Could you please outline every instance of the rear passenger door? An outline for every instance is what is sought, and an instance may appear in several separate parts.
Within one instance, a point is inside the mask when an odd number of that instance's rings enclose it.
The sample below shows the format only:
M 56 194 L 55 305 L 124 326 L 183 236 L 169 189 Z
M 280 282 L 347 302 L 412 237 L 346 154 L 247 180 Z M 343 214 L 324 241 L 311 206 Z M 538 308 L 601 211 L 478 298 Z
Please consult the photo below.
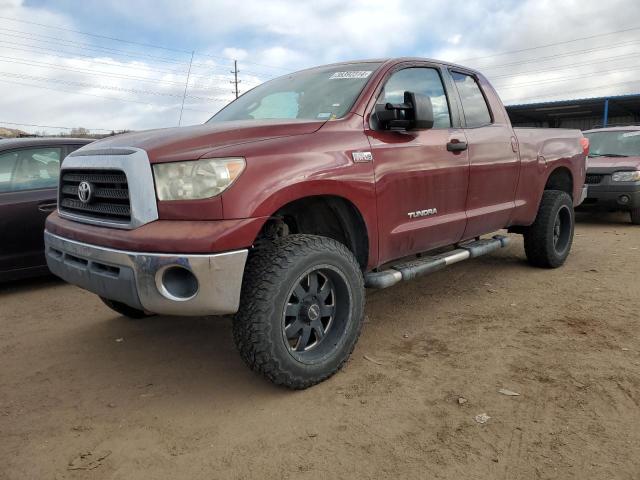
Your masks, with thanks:
M 471 72 L 450 70 L 451 77 L 457 91 L 463 112 L 463 125 L 468 144 L 468 151 L 470 164 L 469 187 L 466 201 L 467 225 L 464 234 L 465 239 L 491 232 L 505 227 L 515 206 L 515 197 L 520 167 L 517 145 L 511 126 L 502 111 L 494 111 L 490 106 L 489 95 L 498 100 L 493 91 L 483 91 L 491 88 L 488 84 L 482 85 L 480 79 Z

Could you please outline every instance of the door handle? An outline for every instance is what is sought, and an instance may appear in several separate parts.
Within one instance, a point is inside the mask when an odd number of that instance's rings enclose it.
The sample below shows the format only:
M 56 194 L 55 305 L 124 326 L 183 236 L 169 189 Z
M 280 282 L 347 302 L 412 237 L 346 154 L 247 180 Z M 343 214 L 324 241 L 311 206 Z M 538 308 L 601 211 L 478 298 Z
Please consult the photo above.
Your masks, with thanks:
M 58 203 L 54 202 L 48 202 L 46 203 L 42 203 L 38 205 L 38 210 L 42 212 L 51 212 L 56 209 Z
M 467 150 L 468 146 L 468 145 L 466 141 L 461 141 L 457 139 L 452 139 L 452 140 L 448 142 L 446 146 L 448 151 L 453 152 L 459 152 Z

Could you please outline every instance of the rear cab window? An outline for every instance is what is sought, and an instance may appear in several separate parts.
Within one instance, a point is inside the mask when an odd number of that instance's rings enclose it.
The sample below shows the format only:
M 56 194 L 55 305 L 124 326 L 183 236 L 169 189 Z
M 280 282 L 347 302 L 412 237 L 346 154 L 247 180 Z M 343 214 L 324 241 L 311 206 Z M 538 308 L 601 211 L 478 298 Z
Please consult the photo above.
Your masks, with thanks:
M 465 120 L 466 128 L 475 128 L 490 125 L 492 122 L 492 117 L 485 97 L 476 79 L 471 75 L 456 71 L 450 71 L 453 80 L 459 95 L 462 105 Z

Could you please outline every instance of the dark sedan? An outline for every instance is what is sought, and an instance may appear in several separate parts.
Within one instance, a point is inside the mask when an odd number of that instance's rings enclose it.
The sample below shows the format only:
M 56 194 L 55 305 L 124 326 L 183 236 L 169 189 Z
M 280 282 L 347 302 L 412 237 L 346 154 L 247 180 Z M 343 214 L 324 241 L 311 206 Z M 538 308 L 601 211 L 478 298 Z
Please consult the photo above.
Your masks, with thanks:
M 48 272 L 44 255 L 43 233 L 45 220 L 49 213 L 56 208 L 56 204 L 59 170 L 62 159 L 71 152 L 93 141 L 92 139 L 63 138 L 22 138 L 0 140 L 0 282 L 41 274 Z

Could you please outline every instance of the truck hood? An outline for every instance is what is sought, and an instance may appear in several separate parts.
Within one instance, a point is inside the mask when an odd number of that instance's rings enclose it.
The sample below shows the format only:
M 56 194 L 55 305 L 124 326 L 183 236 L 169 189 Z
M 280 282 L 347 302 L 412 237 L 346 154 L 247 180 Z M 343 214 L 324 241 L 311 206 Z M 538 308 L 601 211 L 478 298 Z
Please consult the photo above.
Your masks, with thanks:
M 587 161 L 587 171 L 594 173 L 612 173 L 621 170 L 633 170 L 635 169 L 640 170 L 640 156 L 634 156 L 632 157 L 589 157 Z
M 146 151 L 152 164 L 166 162 L 197 159 L 219 147 L 258 141 L 277 137 L 307 134 L 316 132 L 326 121 L 293 121 L 288 119 L 263 121 L 252 120 L 214 123 L 194 126 L 160 129 L 137 132 L 106 138 L 91 144 L 86 150 L 133 147 L 142 149 Z

